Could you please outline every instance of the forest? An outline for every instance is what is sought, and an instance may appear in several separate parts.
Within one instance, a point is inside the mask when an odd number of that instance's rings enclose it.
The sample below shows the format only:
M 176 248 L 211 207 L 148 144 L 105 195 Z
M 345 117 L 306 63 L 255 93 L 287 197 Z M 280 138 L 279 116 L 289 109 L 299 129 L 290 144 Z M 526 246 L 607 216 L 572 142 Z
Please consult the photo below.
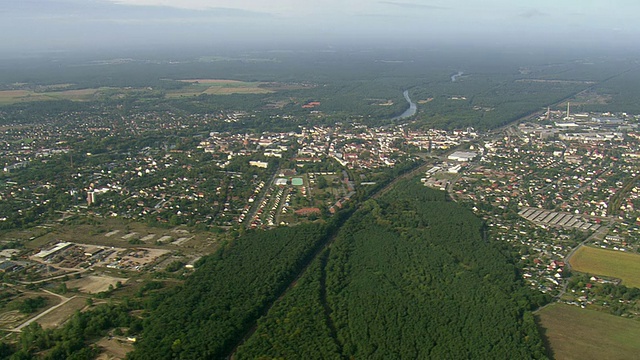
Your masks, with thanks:
M 259 358 L 356 358 L 379 359 L 421 358 L 485 358 L 504 359 L 546 358 L 543 345 L 530 310 L 537 305 L 535 297 L 518 280 L 515 267 L 497 246 L 483 236 L 483 224 L 472 213 L 445 199 L 444 193 L 426 189 L 414 180 L 407 180 L 377 200 L 370 200 L 346 222 L 329 251 L 317 258 L 295 287 L 276 303 L 267 316 L 260 320 L 256 332 L 236 353 L 238 359 Z
M 10 119 L 24 123 L 64 111 L 96 108 L 100 114 L 105 111 L 124 116 L 151 111 L 168 111 L 185 115 L 238 110 L 255 112 L 255 118 L 238 123 L 220 124 L 219 131 L 280 129 L 290 131 L 302 124 L 333 124 L 339 121 L 359 121 L 368 125 L 385 125 L 408 106 L 401 93 L 408 89 L 413 100 L 418 103 L 418 113 L 412 126 L 450 129 L 470 127 L 489 129 L 498 127 L 594 87 L 605 96 L 606 102 L 577 104 L 579 110 L 602 110 L 610 104 L 630 112 L 637 109 L 635 102 L 624 94 L 638 74 L 635 64 L 621 59 L 575 60 L 559 56 L 552 60 L 532 54 L 502 53 L 480 54 L 473 50 L 447 50 L 434 56 L 430 49 L 396 52 L 383 49 L 341 49 L 332 52 L 312 51 L 243 54 L 236 56 L 199 56 L 190 58 L 155 60 L 141 58 L 123 62 L 81 59 L 60 59 L 52 72 L 52 63 L 30 60 L 18 65 L 11 63 L 0 63 L 0 90 L 35 90 L 40 87 L 67 84 L 64 89 L 104 89 L 88 103 L 64 100 L 14 104 L 0 107 L 0 124 Z M 180 98 L 166 98 L 166 92 L 185 85 L 176 79 L 227 79 L 285 85 L 273 93 L 261 94 L 202 95 Z M 321 102 L 314 115 L 300 106 L 309 101 Z M 289 121 L 280 121 L 280 113 L 294 117 Z M 458 72 L 464 73 L 453 82 L 450 76 Z
M 280 228 L 266 232 L 262 231 L 250 232 L 213 255 L 204 258 L 197 264 L 198 269 L 183 285 L 168 293 L 164 297 L 145 319 L 143 332 L 134 352 L 130 355 L 130 359 L 189 359 L 222 358 L 229 352 L 270 303 L 274 301 L 309 261 L 314 250 L 330 236 L 331 226 L 315 223 L 286 228 Z
M 544 348 L 531 311 L 543 301 L 520 282 L 516 268 L 504 251 L 484 235 L 483 223 L 469 211 L 446 199 L 445 193 L 427 189 L 414 179 L 403 180 L 378 199 L 369 199 L 340 227 L 334 240 L 329 239 L 341 223 L 309 224 L 263 232 L 249 232 L 213 255 L 201 259 L 196 271 L 184 284 L 160 295 L 145 317 L 140 339 L 129 359 L 182 359 L 223 358 L 234 352 L 234 348 L 257 321 L 256 331 L 234 353 L 237 358 L 512 358 L 545 358 Z M 314 250 L 327 241 L 333 241 L 314 258 Z M 303 269 L 303 275 L 291 289 L 286 288 Z
M 214 254 L 202 258 L 184 284 L 166 289 L 145 289 L 156 291 L 139 318 L 126 306 L 108 306 L 76 315 L 59 330 L 44 330 L 36 325 L 26 328 L 16 346 L 0 344 L 0 357 L 29 358 L 40 355 L 51 358 L 92 358 L 98 349 L 85 346 L 115 327 L 127 328 L 140 339 L 129 359 L 152 359 L 253 358 L 546 358 L 545 350 L 531 311 L 547 300 L 524 286 L 510 252 L 487 237 L 483 222 L 438 191 L 427 189 L 415 180 L 402 180 L 380 198 L 370 198 L 396 177 L 415 169 L 419 162 L 407 161 L 392 169 L 367 175 L 376 185 L 358 189 L 351 205 L 333 218 L 297 226 L 266 231 L 236 229 L 241 235 Z M 426 49 L 403 52 L 341 50 L 333 52 L 297 52 L 236 57 L 185 59 L 175 62 L 134 61 L 115 64 L 80 60 L 53 67 L 29 61 L 20 72 L 0 63 L 0 91 L 22 87 L 36 91 L 39 85 L 70 83 L 70 89 L 109 88 L 108 95 L 82 103 L 66 100 L 12 104 L 0 106 L 0 126 L 16 133 L 25 125 L 59 128 L 70 152 L 45 162 L 30 164 L 30 172 L 3 175 L 17 184 L 48 180 L 74 185 L 72 165 L 117 170 L 111 163 L 146 147 L 170 149 L 194 148 L 209 131 L 260 133 L 265 130 L 298 131 L 301 125 L 363 124 L 382 127 L 408 106 L 401 93 L 407 88 L 419 111 L 407 128 L 496 128 L 588 89 L 600 95 L 599 102 L 574 104 L 577 111 L 606 110 L 612 104 L 621 109 L 638 110 L 637 102 L 626 94 L 638 78 L 638 71 L 629 62 L 600 59 L 592 62 L 558 59 L 543 64 L 538 56 L 509 55 L 496 62 L 496 53 L 486 57 L 470 52 L 436 56 Z M 265 94 L 200 95 L 186 98 L 168 99 L 165 92 L 183 85 L 175 79 L 214 78 L 296 85 Z M 198 180 L 203 193 L 231 185 L 207 155 L 200 154 L 187 161 L 207 163 L 191 171 L 182 167 L 168 168 L 146 177 L 128 175 L 122 180 L 134 188 L 154 186 L 185 174 Z M 38 194 L 50 202 L 20 214 L 16 202 L 0 202 L 0 213 L 10 214 L 0 229 L 32 226 L 46 216 L 51 218 L 77 200 L 65 188 L 47 187 Z M 236 159 L 227 170 L 247 173 L 247 179 L 266 178 L 269 174 Z M 77 135 L 75 125 L 86 119 L 89 124 L 106 124 L 100 135 Z M 215 116 L 239 110 L 251 114 L 236 122 L 222 122 Z M 179 129 L 162 129 L 163 121 L 172 117 L 191 120 Z M 148 221 L 154 226 L 177 226 L 182 220 L 159 217 Z M 128 134 L 123 130 L 128 123 L 145 124 L 147 134 Z M 250 180 L 235 182 L 243 199 L 255 188 Z M 106 194 L 99 202 L 128 205 L 125 200 Z M 25 313 L 42 306 L 35 300 L 23 303 Z M 301 107 L 310 100 L 321 103 L 312 111 Z M 228 196 L 223 192 L 213 200 L 222 203 Z M 174 160 L 186 161 L 186 155 L 173 155 Z M 194 217 L 184 224 L 196 226 Z M 351 180 L 362 181 L 351 172 Z M 454 81 L 450 75 L 463 73 Z M 603 286 L 603 293 L 615 291 Z

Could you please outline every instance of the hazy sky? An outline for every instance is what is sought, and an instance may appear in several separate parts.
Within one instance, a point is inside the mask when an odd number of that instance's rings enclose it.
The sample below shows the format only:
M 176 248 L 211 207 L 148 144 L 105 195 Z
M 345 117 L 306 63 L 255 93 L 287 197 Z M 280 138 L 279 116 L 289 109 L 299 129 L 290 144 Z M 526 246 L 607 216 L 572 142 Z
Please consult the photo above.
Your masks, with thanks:
M 176 45 L 207 45 L 236 42 L 282 43 L 289 40 L 325 43 L 370 41 L 391 42 L 397 39 L 424 41 L 457 41 L 461 39 L 481 43 L 519 43 L 536 42 L 590 45 L 612 44 L 634 46 L 636 38 L 640 35 L 640 22 L 636 19 L 640 11 L 640 1 L 634 0 L 410 0 L 318 0 L 314 1 L 296 0 L 1 0 L 0 5 L 0 48 L 8 52 L 20 49 L 43 51 L 62 49 Z

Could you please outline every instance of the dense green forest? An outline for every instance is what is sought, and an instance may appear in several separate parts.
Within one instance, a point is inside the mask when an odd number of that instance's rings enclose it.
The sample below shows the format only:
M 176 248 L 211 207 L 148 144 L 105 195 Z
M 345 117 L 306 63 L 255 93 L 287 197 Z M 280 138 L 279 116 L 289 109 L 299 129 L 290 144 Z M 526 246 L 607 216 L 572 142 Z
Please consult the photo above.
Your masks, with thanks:
M 322 358 L 326 359 L 341 358 L 341 350 L 335 336 L 334 330 L 329 322 L 323 300 L 324 290 L 324 269 L 327 252 L 313 262 L 304 275 L 297 283 L 295 288 L 290 291 L 270 309 L 269 314 L 259 320 L 256 331 L 238 350 L 236 354 L 237 359 L 272 358 L 284 358 L 288 359 L 299 358 L 311 359 Z
M 195 56 L 176 59 L 154 60 L 140 58 L 121 61 L 78 59 L 61 59 L 53 63 L 40 60 L 29 60 L 18 64 L 6 62 L 0 64 L 0 90 L 15 88 L 37 90 L 40 85 L 69 84 L 65 89 L 110 88 L 87 104 L 65 100 L 7 105 L 0 108 L 0 122 L 21 123 L 40 121 L 57 113 L 79 110 L 123 116 L 151 111 L 162 112 L 169 111 L 180 115 L 203 114 L 219 111 L 254 111 L 256 116 L 238 123 L 221 123 L 215 130 L 293 130 L 303 124 L 333 124 L 340 121 L 358 121 L 371 125 L 384 125 L 408 108 L 401 91 L 408 89 L 413 100 L 419 103 L 414 127 L 461 128 L 470 126 L 482 129 L 495 128 L 567 98 L 604 81 L 598 90 L 604 94 L 606 101 L 577 108 L 587 110 L 610 110 L 609 105 L 632 112 L 638 109 L 634 101 L 623 94 L 637 76 L 637 69 L 620 76 L 636 66 L 631 60 L 602 58 L 577 60 L 559 54 L 556 59 L 547 54 L 490 53 L 486 54 L 471 50 L 446 50 L 434 54 L 433 49 L 394 51 L 379 49 L 342 49 L 333 51 L 258 52 L 223 56 Z M 174 99 L 165 96 L 166 92 L 186 85 L 176 79 L 226 79 L 283 84 L 276 92 L 264 94 L 200 95 Z M 322 104 L 313 110 L 321 114 L 313 114 L 300 106 L 309 101 L 318 101 Z M 288 121 L 281 121 L 280 114 L 294 116 Z M 452 74 L 464 73 L 453 82 Z
M 189 359 L 220 358 L 228 353 L 265 309 L 289 284 L 308 262 L 312 253 L 330 234 L 330 227 L 322 224 L 309 224 L 288 228 L 280 228 L 266 232 L 250 232 L 226 248 L 219 251 L 214 255 L 202 259 L 197 270 L 182 286 L 167 294 L 146 320 L 141 338 L 130 358 L 135 359 Z
M 401 183 L 378 200 L 370 200 L 345 223 L 326 258 L 319 257 L 291 291 L 273 307 L 267 316 L 261 320 L 255 333 L 237 352 L 238 358 L 426 358 L 520 358 L 545 358 L 544 347 L 530 311 L 540 300 L 519 282 L 514 265 L 492 241 L 483 238 L 482 222 L 471 213 L 454 203 L 446 201 L 444 193 L 431 190 L 412 180 Z

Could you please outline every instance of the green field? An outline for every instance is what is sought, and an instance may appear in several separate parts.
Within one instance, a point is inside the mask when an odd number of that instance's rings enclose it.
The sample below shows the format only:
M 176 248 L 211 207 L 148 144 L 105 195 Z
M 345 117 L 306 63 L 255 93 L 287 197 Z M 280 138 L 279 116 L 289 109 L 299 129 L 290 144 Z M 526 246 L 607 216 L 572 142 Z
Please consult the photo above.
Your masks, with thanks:
M 640 287 L 640 255 L 616 251 L 583 246 L 571 257 L 570 262 L 572 269 L 576 271 L 595 275 L 599 275 L 617 278 L 621 279 L 624 285 L 636 287 Z
M 34 101 L 57 100 L 66 100 L 85 101 L 93 99 L 95 94 L 104 89 L 94 88 L 96 89 L 86 89 L 59 91 L 37 92 L 30 90 L 8 90 L 0 91 L 0 105 Z
M 213 95 L 244 94 L 262 94 L 274 92 L 273 91 L 260 86 L 265 83 L 257 82 L 246 82 L 234 80 L 210 79 L 197 79 L 193 80 L 179 80 L 182 82 L 189 83 L 190 85 L 181 89 L 170 91 L 165 95 L 169 98 L 177 98 L 187 96 L 192 96 L 204 94 Z
M 120 96 L 125 94 L 142 92 L 151 94 L 154 90 L 150 88 L 110 88 L 104 87 L 98 88 L 72 89 L 64 90 L 70 84 L 62 84 L 58 85 L 52 85 L 36 91 L 30 89 L 0 90 L 0 105 L 5 105 L 24 102 L 55 100 L 87 101 L 94 100 L 98 97 Z M 201 94 L 214 95 L 245 94 L 263 94 L 272 93 L 278 90 L 289 89 L 285 85 L 278 87 L 263 87 L 267 83 L 257 82 L 248 82 L 233 80 L 207 79 L 197 79 L 193 80 L 179 80 L 189 85 L 179 89 L 168 90 L 164 93 L 166 98 L 176 98 L 196 96 Z
M 538 315 L 538 319 L 548 343 L 552 357 L 559 360 L 566 359 L 636 359 L 640 353 L 640 321 L 628 319 L 591 310 L 582 309 L 575 306 L 560 304 L 554 304 L 543 309 Z

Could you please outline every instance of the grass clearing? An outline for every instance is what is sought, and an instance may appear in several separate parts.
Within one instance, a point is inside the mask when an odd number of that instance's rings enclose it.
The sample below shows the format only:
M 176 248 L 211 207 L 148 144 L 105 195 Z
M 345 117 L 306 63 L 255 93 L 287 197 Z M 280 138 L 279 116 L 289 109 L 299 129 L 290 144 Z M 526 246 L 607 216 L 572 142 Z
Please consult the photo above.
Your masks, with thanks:
M 224 86 L 211 86 L 203 93 L 208 94 L 217 95 L 240 94 L 264 94 L 271 93 L 272 91 L 255 86 L 253 87 L 246 87 Z
M 87 276 L 82 278 L 78 279 L 71 280 L 66 282 L 68 288 L 78 288 L 82 292 L 94 294 L 108 290 L 110 285 L 115 288 L 118 282 L 123 284 L 129 279 L 125 278 L 121 278 L 106 276 Z
M 543 329 L 543 334 L 546 339 L 554 359 L 607 359 L 611 360 L 620 359 L 630 359 L 637 358 L 640 353 L 640 321 L 620 317 L 596 311 L 563 304 L 554 304 L 547 307 L 538 313 L 539 324 Z
M 570 262 L 572 269 L 579 272 L 616 278 L 621 279 L 623 284 L 627 286 L 640 287 L 640 255 L 617 251 L 583 246 L 571 257 Z
M 232 84 L 249 84 L 251 83 L 243 82 L 238 80 L 216 79 L 193 79 L 191 80 L 180 80 L 178 81 L 189 83 L 196 84 L 221 84 L 225 85 Z
M 85 101 L 90 100 L 98 93 L 104 90 L 104 88 L 92 88 L 88 89 L 67 90 L 57 91 L 46 91 L 44 92 L 28 90 L 8 90 L 0 91 L 0 104 L 10 104 L 24 102 L 54 100 L 62 100 Z
M 96 359 L 101 360 L 124 359 L 128 352 L 133 351 L 134 347 L 132 343 L 123 340 L 119 338 L 113 337 L 106 337 L 101 339 L 95 344 L 104 350 Z
M 40 86 L 35 89 L 20 89 L 0 91 L 0 105 L 5 105 L 24 102 L 60 100 L 83 101 L 89 101 L 101 97 L 120 97 L 130 92 L 151 94 L 154 90 L 148 89 L 114 88 L 107 87 L 80 89 L 66 89 L 72 84 L 58 84 L 60 85 Z M 165 97 L 170 99 L 175 98 L 198 96 L 202 94 L 215 95 L 242 94 L 267 94 L 282 90 L 298 89 L 306 87 L 260 82 L 248 82 L 236 80 L 216 79 L 193 79 L 189 80 L 177 80 L 190 85 L 180 89 L 165 91 Z
M 179 81 L 191 84 L 188 87 L 167 93 L 167 97 L 172 98 L 186 96 L 191 96 L 203 94 L 214 95 L 243 94 L 264 94 L 273 92 L 274 91 L 260 86 L 266 83 L 258 82 L 247 82 L 235 80 L 213 79 L 194 79 L 192 80 L 179 80 Z
M 60 298 L 54 295 L 42 292 L 25 292 L 13 298 L 13 299 L 3 306 L 0 312 L 0 328 L 7 329 L 12 329 L 18 326 L 23 322 L 30 318 L 32 318 L 52 307 L 58 305 L 60 302 Z M 21 303 L 25 301 L 28 298 L 35 298 L 40 296 L 46 298 L 46 305 L 35 310 L 35 312 L 27 314 L 21 312 L 19 308 Z
M 0 91 L 0 104 L 11 104 L 19 102 L 34 101 L 48 100 L 49 98 L 43 94 L 41 94 L 26 90 L 6 90 L 4 91 Z
M 45 329 L 57 328 L 65 322 L 78 310 L 82 310 L 86 305 L 86 298 L 82 297 L 75 297 L 64 304 L 55 310 L 50 312 L 37 320 L 38 323 Z

